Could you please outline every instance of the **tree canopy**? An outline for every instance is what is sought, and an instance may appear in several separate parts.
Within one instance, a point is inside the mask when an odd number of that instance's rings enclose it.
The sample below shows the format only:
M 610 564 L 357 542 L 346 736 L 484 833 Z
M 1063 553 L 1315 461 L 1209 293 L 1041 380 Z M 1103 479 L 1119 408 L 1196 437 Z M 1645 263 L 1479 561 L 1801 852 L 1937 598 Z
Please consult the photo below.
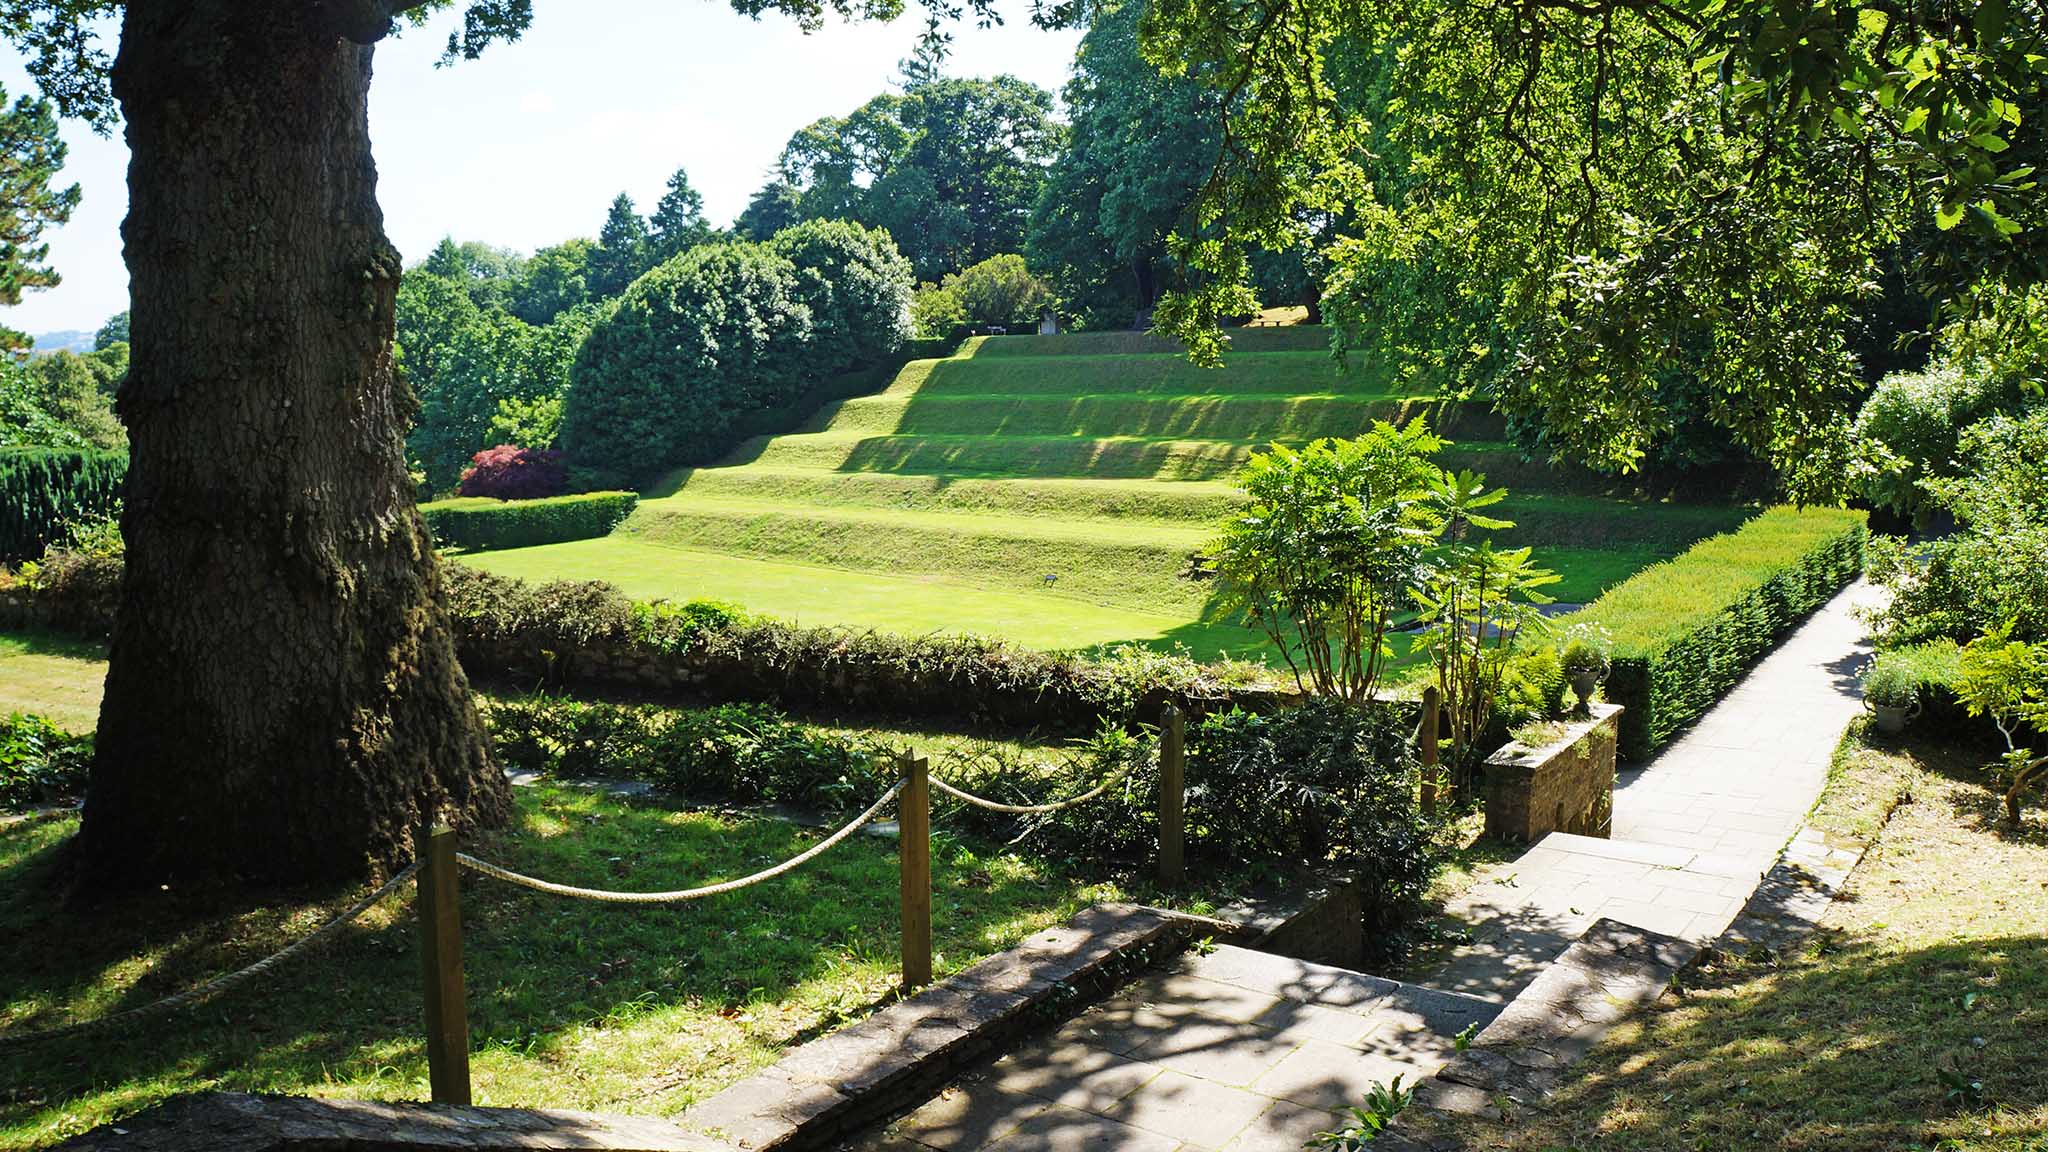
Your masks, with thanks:
M 779 159 L 777 178 L 755 198 L 764 214 L 786 195 L 775 188 L 778 183 L 790 188 L 800 218 L 851 220 L 888 231 L 922 280 L 932 280 L 998 253 L 1021 251 L 1033 206 L 1062 136 L 1051 94 L 1013 76 L 988 79 L 929 79 L 909 84 L 902 93 L 881 94 L 847 116 L 822 118 L 794 134 Z
M 59 137 L 51 103 L 23 96 L 7 108 L 5 91 L 0 89 L 0 204 L 6 207 L 0 214 L 0 305 L 19 304 L 23 291 L 55 287 L 61 278 L 47 262 L 49 246 L 40 239 L 45 228 L 66 223 L 82 196 L 76 183 L 62 190 L 51 186 L 65 160 L 68 149 Z M 20 350 L 30 346 L 26 335 L 0 327 L 0 350 Z
M 1451 0 L 1333 6 L 1156 0 L 1145 29 L 1146 58 L 1222 92 L 1228 109 L 1219 162 L 1176 249 L 1198 276 L 1161 314 L 1207 358 L 1221 350 L 1213 325 L 1248 301 L 1246 248 L 1296 231 L 1304 214 L 1357 217 L 1329 253 L 1347 334 L 1374 355 L 1446 355 L 1436 369 L 1487 382 L 1509 413 L 1540 422 L 1558 453 L 1628 467 L 1687 409 L 1668 403 L 1674 380 L 1696 379 L 1700 414 L 1784 467 L 1796 491 L 1818 494 L 1839 488 L 1853 403 L 1862 388 L 1854 346 L 1891 256 L 1919 286 L 1955 307 L 2000 309 L 2043 278 L 2042 204 L 2035 180 L 2048 60 L 2039 6 L 1868 2 L 1788 7 L 1757 0 L 1541 0 L 1508 8 Z M 1399 95 L 1379 123 L 1362 113 L 1361 85 Z M 1390 153 L 1405 160 L 1406 176 L 1388 181 L 1374 162 Z M 1409 335 L 1421 351 L 1385 346 L 1385 333 Z
M 1062 95 L 1072 117 L 1064 147 L 1052 164 L 1032 215 L 1026 255 L 1049 279 L 1066 309 L 1093 325 L 1130 325 L 1174 281 L 1166 238 L 1179 228 L 1213 166 L 1221 138 L 1220 93 L 1190 78 L 1166 75 L 1140 55 L 1138 29 L 1146 5 L 1140 0 L 1123 0 L 1099 7 L 1078 49 L 1073 75 Z

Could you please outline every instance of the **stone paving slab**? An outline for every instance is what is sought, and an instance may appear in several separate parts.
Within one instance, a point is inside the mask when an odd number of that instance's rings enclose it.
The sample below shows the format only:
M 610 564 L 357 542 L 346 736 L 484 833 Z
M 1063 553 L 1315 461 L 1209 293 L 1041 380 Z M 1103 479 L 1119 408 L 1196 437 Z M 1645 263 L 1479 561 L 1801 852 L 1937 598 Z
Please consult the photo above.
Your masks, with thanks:
M 1499 1011 L 1492 1003 L 1266 953 L 1223 945 L 1144 976 L 1066 1024 L 955 1083 L 869 1141 L 868 1152 L 903 1151 L 897 1140 L 937 1152 L 1060 1152 L 1071 1149 L 1107 1152 L 1295 1152 L 1315 1134 L 1343 1127 L 1339 1112 L 1360 1102 L 1377 1082 L 1423 1082 L 1455 1052 L 1457 1035 L 1478 1033 Z

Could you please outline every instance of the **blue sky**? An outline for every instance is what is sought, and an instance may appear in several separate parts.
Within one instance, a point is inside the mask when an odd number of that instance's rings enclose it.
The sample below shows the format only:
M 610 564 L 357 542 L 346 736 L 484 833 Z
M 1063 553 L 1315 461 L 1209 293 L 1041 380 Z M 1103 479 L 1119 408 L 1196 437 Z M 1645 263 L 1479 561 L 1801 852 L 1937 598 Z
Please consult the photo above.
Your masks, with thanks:
M 481 61 L 434 68 L 455 14 L 378 47 L 370 114 L 387 230 L 409 262 L 421 258 L 444 233 L 527 251 L 575 235 L 594 235 L 612 196 L 624 189 L 648 212 L 674 168 L 687 167 L 713 221 L 726 223 L 742 209 L 791 132 L 821 116 L 846 113 L 890 84 L 923 27 L 916 11 L 891 25 L 831 25 L 808 37 L 778 15 L 748 20 L 715 0 L 538 0 L 534 27 L 519 44 L 495 46 Z M 126 208 L 126 147 L 68 122 L 63 133 L 72 150 L 60 181 L 81 183 L 85 200 L 68 225 L 45 234 L 63 284 L 0 314 L 0 323 L 28 332 L 94 328 L 126 305 L 127 282 L 118 228 Z M 957 27 L 949 73 L 966 76 L 1012 73 L 1058 92 L 1066 77 L 1079 34 L 1039 32 L 1028 25 L 1023 4 L 1011 3 L 1002 28 Z M 18 58 L 0 46 L 0 80 L 11 97 L 31 90 Z

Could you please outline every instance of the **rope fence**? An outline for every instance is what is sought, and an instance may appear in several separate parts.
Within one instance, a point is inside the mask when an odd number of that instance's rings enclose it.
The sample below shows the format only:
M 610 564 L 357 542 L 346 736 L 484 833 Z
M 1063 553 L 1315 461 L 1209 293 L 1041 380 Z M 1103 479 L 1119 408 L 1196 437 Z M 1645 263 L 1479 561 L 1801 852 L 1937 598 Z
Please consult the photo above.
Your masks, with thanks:
M 1022 815 L 1046 814 L 1074 807 L 1097 798 L 1130 772 L 1127 766 L 1105 778 L 1097 787 L 1084 794 L 1063 801 L 1034 805 L 1022 805 L 1002 803 L 967 792 L 934 776 L 930 782 L 933 788 L 973 806 L 999 813 Z
M 276 952 L 241 969 L 154 1002 L 74 1024 L 44 1030 L 0 1034 L 0 1050 L 67 1037 L 76 1037 L 120 1025 L 130 1024 L 211 999 L 275 970 L 296 956 L 328 940 L 415 875 L 419 868 L 417 861 L 396 874 L 382 886 L 311 933 Z
M 905 784 L 899 781 L 857 817 L 806 851 L 772 867 L 739 879 L 683 890 L 648 892 L 632 892 L 592 889 L 556 883 L 525 875 L 466 854 L 458 853 L 455 858 L 464 867 L 499 880 L 549 894 L 610 903 L 633 904 L 661 904 L 686 902 L 740 890 L 786 874 L 828 851 L 869 823 L 904 791 Z
M 731 893 L 789 874 L 836 847 L 896 804 L 898 815 L 903 987 L 907 993 L 933 979 L 930 791 L 934 788 L 969 805 L 1016 816 L 1057 812 L 1097 799 L 1132 772 L 1128 765 L 1077 797 L 1045 804 L 1009 804 L 979 796 L 930 776 L 928 760 L 906 751 L 901 757 L 901 777 L 861 813 L 800 854 L 742 878 L 686 889 L 650 892 L 614 891 L 558 883 L 526 875 L 457 850 L 457 833 L 446 825 L 422 826 L 415 835 L 415 861 L 356 903 L 304 937 L 246 967 L 152 1003 L 75 1024 L 40 1031 L 0 1034 L 0 1050 L 85 1034 L 140 1021 L 208 1000 L 259 978 L 332 938 L 411 879 L 416 882 L 430 1086 L 434 1102 L 467 1105 L 471 1098 L 465 976 L 463 971 L 458 876 L 463 869 L 541 893 L 607 903 L 647 905 L 683 903 Z M 1160 879 L 1178 883 L 1182 873 L 1184 730 L 1181 712 L 1170 705 L 1162 712 L 1160 738 Z

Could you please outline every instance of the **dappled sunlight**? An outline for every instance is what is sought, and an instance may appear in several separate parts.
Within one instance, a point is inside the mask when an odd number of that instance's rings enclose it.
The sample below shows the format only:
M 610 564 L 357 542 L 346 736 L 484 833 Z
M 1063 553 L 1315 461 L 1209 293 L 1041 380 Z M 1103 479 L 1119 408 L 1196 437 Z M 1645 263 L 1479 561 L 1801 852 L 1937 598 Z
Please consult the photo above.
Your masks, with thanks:
M 2012 843 L 1970 818 L 1984 782 L 1963 754 L 1912 744 L 1910 758 L 1896 749 L 1854 749 L 1838 769 L 1834 790 L 1857 797 L 1856 808 L 1883 813 L 1900 790 L 1912 792 L 1849 882 L 1850 899 L 1835 903 L 1805 951 L 1777 962 L 1724 956 L 1683 980 L 1683 994 L 1667 997 L 1615 1030 L 1549 1108 L 1483 1130 L 1506 1147 L 1530 1150 L 1598 1143 L 1614 1149 L 1727 1148 L 1880 1152 L 1912 1146 L 2022 1150 L 2048 1135 L 2048 1063 L 2040 1059 L 2039 1039 L 2048 1021 L 2048 845 Z M 1819 827 L 1859 827 L 1864 817 L 1837 794 L 1819 806 Z M 1981 1099 L 1957 1085 L 1982 1083 Z
M 686 906 L 645 909 L 569 901 L 464 876 L 465 963 L 479 1102 L 669 1113 L 773 1060 L 784 1047 L 854 1020 L 896 995 L 898 880 L 893 842 L 860 835 L 783 880 Z M 42 1143 L 180 1092 L 208 1087 L 409 1100 L 426 1096 L 413 916 L 409 889 L 369 913 L 336 941 L 197 1009 L 103 1036 L 0 1053 L 0 1080 L 32 1087 L 0 1100 L 0 1140 Z M 195 898 L 138 897 L 88 909 L 67 908 L 42 875 L 74 822 L 0 829 L 0 933 L 25 936 L 27 923 L 44 946 L 0 964 L 0 999 L 7 1028 L 37 1028 L 151 1002 L 275 950 L 359 895 L 210 910 Z M 547 786 L 521 790 L 515 828 L 472 838 L 465 849 L 550 880 L 645 891 L 736 876 L 802 851 L 822 834 L 778 820 L 713 814 Z M 942 973 L 964 966 L 1117 891 L 1059 878 L 975 839 L 941 838 L 935 852 L 937 949 Z

